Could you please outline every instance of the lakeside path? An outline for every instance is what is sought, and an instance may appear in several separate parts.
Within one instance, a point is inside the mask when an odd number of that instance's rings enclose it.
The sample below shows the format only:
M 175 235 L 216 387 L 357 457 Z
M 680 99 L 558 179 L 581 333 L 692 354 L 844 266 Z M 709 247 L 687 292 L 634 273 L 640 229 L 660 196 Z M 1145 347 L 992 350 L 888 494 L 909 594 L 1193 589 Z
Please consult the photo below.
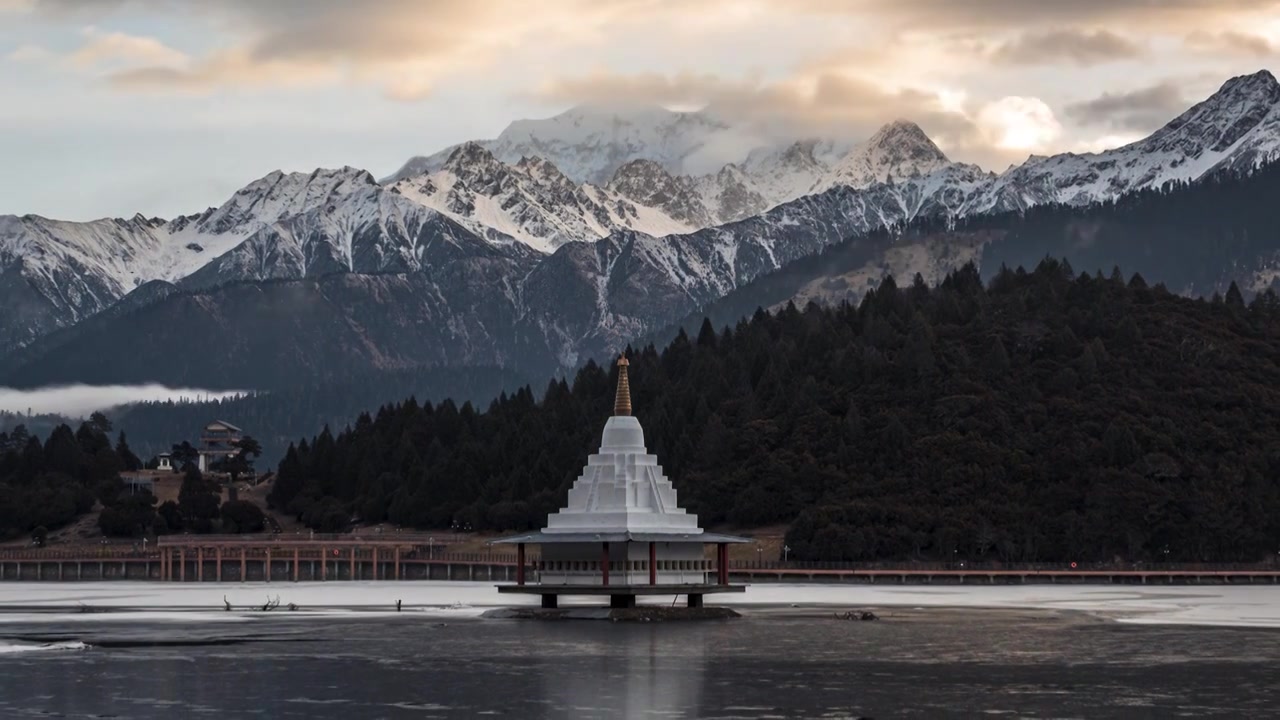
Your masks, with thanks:
M 529 605 L 537 599 L 499 596 L 492 582 L 402 582 L 282 583 L 267 585 L 139 583 L 28 583 L 0 586 L 0 624 L 37 622 L 110 622 L 146 620 L 217 621 L 248 621 L 262 616 L 292 617 L 396 615 L 396 600 L 402 601 L 403 612 L 438 617 L 471 618 L 493 608 Z M 802 585 L 772 584 L 751 586 L 743 596 L 718 598 L 714 604 L 733 608 L 744 614 L 813 612 L 823 614 L 852 609 L 1006 609 L 1087 613 L 1100 618 L 1130 623 L 1280 628 L 1280 586 L 983 586 L 979 587 Z M 675 596 L 650 598 L 650 605 L 672 604 Z M 263 614 L 261 606 L 278 598 L 281 607 Z M 290 602 L 299 606 L 297 613 L 286 610 Z M 567 606 L 600 604 L 570 601 Z M 224 599 L 233 609 L 224 611 Z

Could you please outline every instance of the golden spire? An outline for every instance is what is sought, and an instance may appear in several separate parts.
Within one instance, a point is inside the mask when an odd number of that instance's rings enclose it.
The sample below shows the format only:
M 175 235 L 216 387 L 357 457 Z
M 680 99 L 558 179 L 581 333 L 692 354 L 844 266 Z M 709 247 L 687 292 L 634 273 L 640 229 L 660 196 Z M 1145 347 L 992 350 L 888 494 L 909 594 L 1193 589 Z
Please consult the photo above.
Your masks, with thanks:
M 629 416 L 632 414 L 628 375 L 628 369 L 629 363 L 625 355 L 621 355 L 617 363 L 618 369 L 618 385 L 613 416 Z

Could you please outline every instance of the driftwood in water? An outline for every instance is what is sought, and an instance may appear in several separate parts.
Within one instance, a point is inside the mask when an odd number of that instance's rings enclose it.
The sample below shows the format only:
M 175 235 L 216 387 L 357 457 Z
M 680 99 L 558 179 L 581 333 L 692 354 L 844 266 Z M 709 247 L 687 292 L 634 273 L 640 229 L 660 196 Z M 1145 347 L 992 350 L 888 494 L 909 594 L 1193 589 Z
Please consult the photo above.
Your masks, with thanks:
M 872 621 L 879 620 L 879 617 L 870 611 L 846 611 L 848 612 L 834 614 L 835 619 L 850 621 Z

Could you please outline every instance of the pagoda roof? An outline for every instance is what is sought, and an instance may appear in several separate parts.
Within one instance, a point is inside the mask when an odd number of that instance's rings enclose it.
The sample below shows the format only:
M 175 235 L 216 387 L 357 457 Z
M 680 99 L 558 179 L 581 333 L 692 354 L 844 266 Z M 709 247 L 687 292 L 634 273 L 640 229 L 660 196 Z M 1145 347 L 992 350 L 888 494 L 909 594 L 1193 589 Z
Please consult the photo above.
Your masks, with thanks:
M 609 542 L 669 542 L 710 544 L 755 542 L 749 538 L 723 534 L 703 532 L 691 533 L 613 531 L 552 532 L 536 531 L 526 534 L 506 537 L 490 541 L 490 544 L 547 544 Z

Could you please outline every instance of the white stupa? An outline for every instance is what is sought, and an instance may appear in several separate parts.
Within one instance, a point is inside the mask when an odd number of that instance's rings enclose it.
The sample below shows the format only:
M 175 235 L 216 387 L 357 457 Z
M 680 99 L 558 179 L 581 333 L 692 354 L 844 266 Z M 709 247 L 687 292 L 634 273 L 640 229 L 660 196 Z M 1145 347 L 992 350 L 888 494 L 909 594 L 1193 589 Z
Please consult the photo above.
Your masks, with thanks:
M 704 593 L 742 591 L 744 587 L 728 585 L 727 544 L 749 541 L 740 537 L 706 533 L 698 526 L 697 517 L 678 506 L 677 492 L 663 472 L 656 456 L 646 451 L 643 429 L 631 412 L 627 358 L 618 360 L 618 387 L 613 416 L 606 422 L 599 451 L 588 458 L 587 465 L 568 493 L 567 505 L 549 516 L 543 531 L 494 541 L 518 546 L 518 584 L 500 586 L 500 591 L 542 594 L 544 607 L 554 607 L 559 594 L 609 595 L 613 607 L 633 607 L 638 594 L 688 594 L 690 606 L 699 606 Z M 536 584 L 525 583 L 525 545 L 541 545 Z M 717 546 L 716 560 L 707 559 L 703 547 L 711 543 Z
M 647 452 L 643 430 L 637 418 L 631 415 L 627 359 L 619 360 L 619 388 L 613 416 L 606 422 L 599 451 L 589 457 L 583 472 L 569 491 L 567 506 L 549 516 L 544 533 L 572 533 L 598 530 L 690 534 L 701 533 L 696 517 L 678 506 L 676 490 L 665 476 L 656 456 Z

